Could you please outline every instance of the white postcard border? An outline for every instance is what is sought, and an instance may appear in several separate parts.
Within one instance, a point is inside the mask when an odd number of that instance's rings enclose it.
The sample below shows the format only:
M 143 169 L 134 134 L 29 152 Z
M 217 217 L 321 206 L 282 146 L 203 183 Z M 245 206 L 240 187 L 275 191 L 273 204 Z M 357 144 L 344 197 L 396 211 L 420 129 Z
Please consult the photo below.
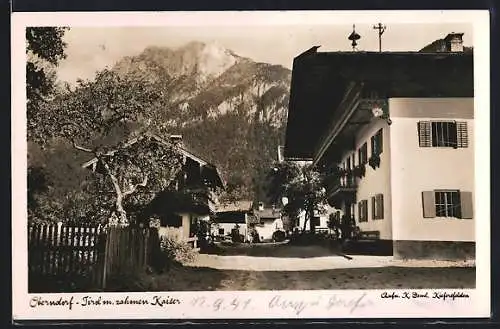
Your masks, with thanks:
M 490 317 L 490 177 L 489 72 L 489 13 L 485 11 L 455 11 L 373 11 L 243 12 L 161 12 L 57 13 L 12 13 L 12 20 L 12 165 L 12 202 L 13 316 L 14 320 L 113 319 L 152 319 L 277 318 L 349 318 L 476 317 Z M 423 290 L 431 295 L 442 292 L 468 295 L 470 298 L 424 299 L 401 299 L 381 298 L 381 290 L 293 291 L 184 292 L 144 293 L 36 294 L 27 294 L 27 225 L 26 175 L 27 161 L 25 94 L 25 43 L 24 28 L 28 26 L 155 26 L 167 25 L 186 26 L 197 24 L 218 25 L 261 25 L 326 24 L 330 25 L 373 23 L 380 20 L 389 23 L 472 23 L 474 28 L 475 141 L 476 196 L 475 200 L 476 222 L 476 288 L 465 290 Z M 95 302 L 99 299 L 113 301 L 114 305 L 81 306 L 83 296 L 90 296 Z M 116 305 L 116 300 L 124 299 L 127 295 L 131 299 L 147 299 L 149 304 L 141 306 L 126 304 Z M 35 299 L 61 301 L 61 306 L 32 306 Z M 155 296 L 159 296 L 168 301 L 179 299 L 181 304 L 150 305 L 155 302 Z M 401 295 L 405 290 L 390 290 Z M 411 293 L 417 290 L 406 290 Z M 70 300 L 72 307 L 69 311 Z

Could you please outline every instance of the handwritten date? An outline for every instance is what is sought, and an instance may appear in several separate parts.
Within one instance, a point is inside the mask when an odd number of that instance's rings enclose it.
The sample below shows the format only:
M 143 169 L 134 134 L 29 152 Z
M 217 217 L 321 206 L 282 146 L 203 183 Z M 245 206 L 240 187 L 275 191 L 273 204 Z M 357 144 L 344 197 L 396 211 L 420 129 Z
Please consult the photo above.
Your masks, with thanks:
M 191 302 L 191 306 L 196 307 L 204 308 L 208 308 L 214 311 L 243 311 L 248 309 L 252 301 L 252 298 L 219 298 L 213 299 L 205 297 L 196 297 Z

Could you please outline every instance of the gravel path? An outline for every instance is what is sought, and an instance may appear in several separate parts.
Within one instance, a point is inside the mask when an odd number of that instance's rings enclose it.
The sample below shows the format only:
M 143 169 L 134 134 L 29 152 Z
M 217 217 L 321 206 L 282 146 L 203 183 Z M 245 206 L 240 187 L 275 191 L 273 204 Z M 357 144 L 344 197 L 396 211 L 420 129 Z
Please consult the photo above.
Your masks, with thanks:
M 411 260 L 410 261 L 394 260 L 392 256 L 352 255 L 348 258 L 319 246 L 265 245 L 247 245 L 243 244 L 236 247 L 224 247 L 217 250 L 217 254 L 198 254 L 196 260 L 185 266 L 196 267 L 203 267 L 224 270 L 265 271 L 310 271 L 351 268 L 403 267 L 473 267 L 475 262 L 453 261 Z
M 366 268 L 352 268 L 306 271 L 258 271 L 224 270 L 202 267 L 184 267 L 172 270 L 164 274 L 148 276 L 146 281 L 142 283 L 140 288 L 136 288 L 132 291 L 241 291 L 264 290 L 325 290 L 348 289 L 432 289 L 436 288 L 445 289 L 475 288 L 475 268 L 446 267 L 442 268 L 418 267 L 390 267 Z
M 209 255 L 203 254 L 198 256 L 196 260 L 185 266 L 198 267 L 205 267 L 223 270 L 267 271 L 306 271 L 336 269 L 353 268 L 373 268 L 394 266 L 401 267 L 470 267 L 475 265 L 470 262 L 437 261 L 419 260 L 404 261 L 394 260 L 389 256 L 355 256 L 350 260 L 340 256 L 330 256 L 303 258 L 267 257 L 237 256 L 231 256 Z
M 199 291 L 222 290 L 226 291 L 249 290 L 297 290 L 374 289 L 391 289 L 406 288 L 420 289 L 443 288 L 473 288 L 475 284 L 475 265 L 469 262 L 419 261 L 396 261 L 391 257 L 377 256 L 351 255 L 352 259 L 346 258 L 322 247 L 312 246 L 303 247 L 286 245 L 276 246 L 247 246 L 224 248 L 217 250 L 217 254 L 199 254 L 196 260 L 182 267 L 175 268 L 166 273 L 158 275 L 150 275 L 141 287 L 146 291 Z

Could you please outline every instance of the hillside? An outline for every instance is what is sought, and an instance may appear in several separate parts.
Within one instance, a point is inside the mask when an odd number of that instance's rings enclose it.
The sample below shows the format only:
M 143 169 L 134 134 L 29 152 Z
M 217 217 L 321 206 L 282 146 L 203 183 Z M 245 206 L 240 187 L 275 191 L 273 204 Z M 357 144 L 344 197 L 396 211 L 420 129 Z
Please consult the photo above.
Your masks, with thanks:
M 276 157 L 277 146 L 283 142 L 288 102 L 291 71 L 281 66 L 255 62 L 250 59 L 239 56 L 232 51 L 213 44 L 206 44 L 199 42 L 191 42 L 184 46 L 174 50 L 168 48 L 148 47 L 138 56 L 122 58 L 113 69 L 120 74 L 132 74 L 160 83 L 165 89 L 165 107 L 160 115 L 162 124 L 166 130 L 176 134 L 182 134 L 186 145 L 194 151 L 219 167 L 228 185 L 229 192 L 238 190 L 237 196 L 241 198 L 263 198 L 260 188 L 264 171 Z

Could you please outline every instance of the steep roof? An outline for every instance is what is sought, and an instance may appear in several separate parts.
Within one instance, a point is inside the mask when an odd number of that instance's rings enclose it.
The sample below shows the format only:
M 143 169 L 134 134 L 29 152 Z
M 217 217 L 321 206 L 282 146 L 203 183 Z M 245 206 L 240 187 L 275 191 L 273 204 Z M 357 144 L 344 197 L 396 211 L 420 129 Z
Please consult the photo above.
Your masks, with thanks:
M 177 150 L 183 155 L 192 160 L 198 163 L 212 177 L 217 185 L 224 187 L 225 183 L 219 170 L 216 166 L 208 162 L 195 154 L 179 143 L 175 143 L 164 139 L 155 134 L 147 133 L 143 133 L 128 140 L 123 143 L 122 148 L 126 148 L 131 146 L 138 142 L 142 138 L 149 137 L 153 139 L 158 143 L 167 146 L 176 146 Z M 95 157 L 82 164 L 82 168 L 87 168 L 91 166 L 94 171 L 98 160 L 97 157 Z M 107 153 L 111 155 L 117 151 L 111 151 Z M 178 135 L 171 135 L 176 139 Z
M 312 48 L 294 59 L 290 95 L 288 118 L 286 132 L 285 157 L 309 159 L 313 157 L 315 147 L 327 129 L 336 110 L 353 83 L 363 84 L 363 93 L 367 93 L 374 88 L 385 97 L 473 97 L 473 52 L 428 53 L 424 52 L 318 52 Z
M 226 203 L 222 203 L 217 207 L 216 212 L 248 212 L 251 210 L 253 203 L 254 202 L 246 200 L 242 200 L 240 201 L 235 201 Z
M 260 218 L 279 218 L 280 216 L 280 209 L 265 208 L 262 210 L 254 210 L 254 214 Z

